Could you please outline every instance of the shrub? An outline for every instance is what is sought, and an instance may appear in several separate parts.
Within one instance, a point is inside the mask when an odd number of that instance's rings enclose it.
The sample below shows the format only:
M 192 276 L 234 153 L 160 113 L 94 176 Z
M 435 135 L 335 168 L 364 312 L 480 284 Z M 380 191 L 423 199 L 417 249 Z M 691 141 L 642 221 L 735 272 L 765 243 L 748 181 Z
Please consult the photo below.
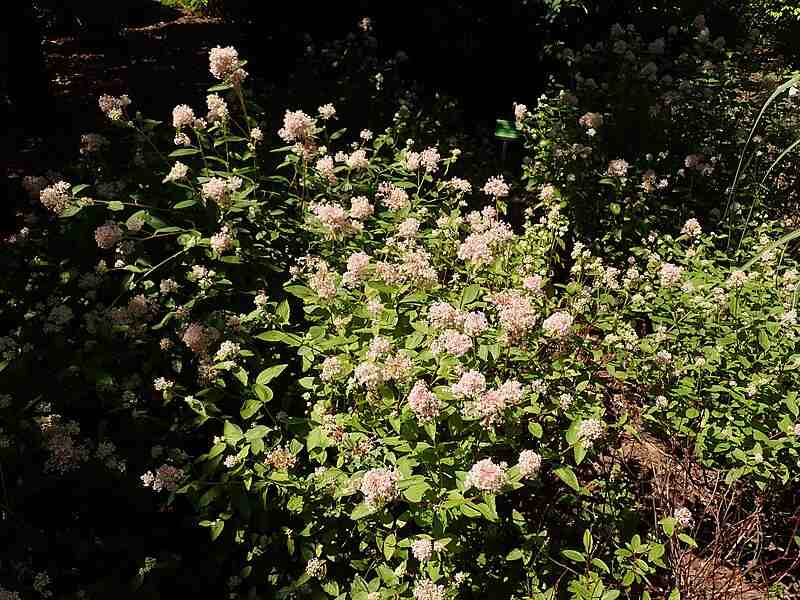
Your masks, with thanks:
M 44 545 L 65 533 L 47 528 L 35 486 L 4 488 L 4 503 L 41 540 L 32 556 L 18 558 L 14 588 L 74 591 L 121 592 L 128 579 L 137 590 L 158 590 L 171 573 L 201 579 L 193 586 L 231 597 L 437 598 L 474 597 L 612 599 L 706 593 L 711 585 L 699 570 L 731 556 L 729 581 L 758 590 L 783 579 L 794 563 L 791 500 L 798 479 L 797 324 L 794 301 L 799 277 L 795 260 L 778 252 L 782 226 L 758 216 L 739 250 L 723 251 L 729 239 L 695 218 L 640 236 L 636 226 L 625 233 L 629 251 L 589 246 L 574 197 L 605 185 L 623 198 L 633 168 L 617 153 L 594 159 L 603 167 L 569 173 L 529 164 L 524 181 L 460 173 L 461 152 L 402 138 L 403 122 L 380 133 L 335 129 L 337 108 L 329 103 L 307 113 L 295 105 L 284 113 L 280 147 L 265 153 L 264 115 L 246 91 L 247 67 L 232 47 L 211 50 L 209 68 L 221 83 L 209 89 L 205 118 L 188 105 L 175 106 L 170 127 L 141 117 L 128 97 L 101 97 L 99 107 L 120 130 L 120 137 L 83 136 L 84 163 L 72 174 L 28 178 L 25 184 L 49 216 L 9 239 L 17 269 L 4 272 L 3 379 L 9 392 L 0 406 L 4 479 L 62 486 L 97 480 L 135 498 L 126 508 L 154 517 L 153 498 L 207 530 L 214 545 L 202 546 L 175 522 L 169 526 L 191 541 L 154 556 L 146 542 L 124 553 L 80 546 L 73 535 L 72 562 L 47 566 Z M 517 232 L 504 220 L 509 200 L 527 187 L 538 192 Z M 519 111 L 524 133 L 542 132 L 553 115 L 544 102 L 534 115 Z M 608 127 L 606 115 L 575 113 L 575 127 Z M 82 533 L 95 525 L 91 509 L 74 502 Z M 763 580 L 747 580 L 737 572 L 749 563 L 762 566 Z M 126 556 L 107 579 L 87 565 L 109 563 Z M 752 269 L 738 269 L 752 251 L 759 257 Z
M 624 248 L 666 221 L 676 227 L 692 216 L 734 228 L 744 227 L 753 196 L 761 196 L 772 209 L 795 201 L 791 183 L 797 176 L 790 164 L 777 180 L 774 205 L 757 181 L 785 147 L 794 140 L 793 98 L 782 95 L 783 111 L 773 108 L 764 115 L 754 151 L 748 157 L 747 174 L 733 199 L 726 194 L 737 170 L 740 153 L 761 103 L 769 96 L 783 72 L 764 73 L 752 56 L 760 34 L 756 29 L 741 43 L 714 35 L 701 14 L 692 23 L 680 28 L 672 26 L 647 38 L 632 26 L 614 25 L 606 40 L 573 49 L 557 43 L 550 50 L 563 67 L 546 93 L 532 106 L 517 105 L 517 116 L 527 151 L 523 177 L 528 183 L 526 191 L 539 194 L 550 185 L 557 187 L 568 204 L 568 212 L 582 236 L 601 239 Z

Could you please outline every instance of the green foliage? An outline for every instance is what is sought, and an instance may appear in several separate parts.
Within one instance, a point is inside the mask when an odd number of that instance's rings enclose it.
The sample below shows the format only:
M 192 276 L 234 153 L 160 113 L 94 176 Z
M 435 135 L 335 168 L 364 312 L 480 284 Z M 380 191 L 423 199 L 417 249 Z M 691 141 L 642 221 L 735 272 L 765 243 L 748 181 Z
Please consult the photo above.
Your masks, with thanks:
M 778 582 L 799 551 L 790 536 L 800 463 L 798 263 L 786 245 L 797 236 L 760 208 L 747 217 L 731 202 L 732 219 L 723 221 L 720 199 L 747 136 L 729 123 L 754 111 L 733 89 L 734 54 L 712 41 L 699 18 L 661 44 L 615 26 L 607 46 L 558 53 L 568 66 L 586 70 L 554 84 L 533 109 L 517 104 L 515 129 L 501 122 L 500 134 L 525 137 L 522 177 L 476 177 L 459 149 L 419 142 L 446 135 L 407 107 L 381 132 L 341 128 L 332 104 L 308 114 L 291 107 L 276 138 L 259 127 L 269 119 L 242 83 L 244 61 L 211 59 L 220 82 L 209 89 L 208 113 L 202 120 L 185 104 L 174 108 L 172 127 L 134 113 L 127 97 L 100 99 L 116 135 L 83 137 L 81 164 L 67 174 L 25 179 L 40 216 L 10 242 L 1 288 L 7 335 L 0 339 L 2 478 L 2 510 L 26 531 L 46 531 L 42 507 L 54 491 L 93 485 L 133 499 L 119 518 L 157 514 L 140 506 L 157 503 L 201 532 L 204 544 L 177 525 L 184 561 L 146 545 L 113 553 L 79 546 L 49 572 L 59 595 L 160 593 L 176 573 L 230 598 L 443 599 L 447 598 L 592 599 L 679 597 L 699 584 L 684 569 L 708 547 L 745 565 L 761 564 L 767 583 Z M 92 531 L 100 513 L 65 494 L 63 518 Z M 13 559 L 44 568 L 48 535 L 61 536 L 61 524 Z M 15 589 L 46 588 L 29 567 L 17 569 Z M 765 135 L 781 138 L 790 123 L 770 113 L 762 119 Z M 742 168 L 731 195 L 736 198 L 755 189 Z M 794 102 L 786 87 L 774 96 L 779 115 Z M 123 556 L 110 575 L 92 564 Z M 505 219 L 517 202 L 524 208 L 513 228 Z M 747 166 L 774 165 L 777 149 Z

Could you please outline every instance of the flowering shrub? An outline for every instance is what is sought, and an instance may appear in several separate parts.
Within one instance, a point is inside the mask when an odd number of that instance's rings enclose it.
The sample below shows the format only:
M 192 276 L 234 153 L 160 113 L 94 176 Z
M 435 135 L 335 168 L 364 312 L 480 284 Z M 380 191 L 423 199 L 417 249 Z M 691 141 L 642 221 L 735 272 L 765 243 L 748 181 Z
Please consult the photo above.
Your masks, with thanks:
M 380 133 L 335 129 L 337 106 L 286 109 L 276 136 L 284 145 L 266 154 L 269 135 L 245 89 L 246 65 L 232 47 L 211 50 L 209 72 L 221 82 L 210 89 L 204 118 L 189 105 L 177 105 L 167 126 L 130 113 L 134 99 L 103 97 L 98 105 L 124 135 L 85 138 L 80 178 L 51 174 L 25 182 L 45 218 L 8 240 L 24 280 L 4 274 L 3 378 L 14 392 L 0 402 L 4 477 L 11 481 L 43 478 L 56 486 L 90 476 L 193 519 L 214 543 L 184 558 L 191 573 L 233 598 L 542 598 L 690 597 L 713 587 L 697 565 L 719 567 L 724 554 L 731 570 L 758 563 L 763 578 L 729 578 L 759 589 L 785 578 L 799 558 L 786 499 L 797 493 L 799 454 L 797 264 L 774 247 L 782 227 L 767 221 L 745 231 L 747 253 L 721 250 L 728 240 L 697 217 L 637 240 L 621 260 L 615 251 L 604 257 L 581 241 L 570 199 L 599 175 L 587 169 L 581 182 L 549 178 L 518 230 L 504 220 L 508 199 L 521 183 L 498 174 L 479 181 L 459 172 L 459 151 L 401 140 L 396 126 Z M 70 580 L 65 565 L 43 572 L 43 550 L 17 559 L 16 588 L 68 590 L 92 584 L 91 574 Z M 115 579 L 156 586 L 159 568 L 176 570 L 176 556 L 154 556 L 143 546 L 129 552 Z M 602 162 L 603 177 L 621 195 L 635 166 L 618 156 Z M 36 524 L 39 514 L 25 509 L 26 487 L 4 490 L 4 508 Z M 120 141 L 132 152 L 124 179 L 102 156 Z M 574 126 L 602 131 L 607 115 L 587 112 Z M 534 118 L 518 107 L 520 126 L 531 135 Z M 685 168 L 700 171 L 710 163 L 695 156 Z M 752 269 L 737 269 L 754 251 L 759 258 Z M 528 183 L 541 175 L 529 164 Z
M 729 226 L 747 227 L 754 196 L 767 202 L 773 196 L 777 207 L 796 202 L 793 181 L 797 180 L 796 165 L 784 162 L 773 174 L 771 190 L 756 184 L 783 149 L 795 140 L 796 97 L 782 93 L 775 107 L 765 113 L 744 165 L 748 169 L 733 197 L 728 195 L 750 127 L 763 103 L 789 71 L 779 70 L 765 73 L 753 46 L 763 43 L 761 32 L 753 28 L 744 40 L 727 40 L 712 33 L 714 25 L 700 15 L 682 27 L 665 25 L 662 33 L 646 37 L 633 26 L 613 25 L 607 38 L 579 49 L 558 42 L 548 50 L 562 67 L 545 93 L 530 107 L 519 103 L 515 108 L 517 125 L 523 135 L 527 152 L 523 176 L 527 191 L 540 198 L 557 194 L 568 203 L 568 212 L 579 232 L 624 247 L 666 221 L 677 227 L 693 215 L 717 223 L 722 216 Z

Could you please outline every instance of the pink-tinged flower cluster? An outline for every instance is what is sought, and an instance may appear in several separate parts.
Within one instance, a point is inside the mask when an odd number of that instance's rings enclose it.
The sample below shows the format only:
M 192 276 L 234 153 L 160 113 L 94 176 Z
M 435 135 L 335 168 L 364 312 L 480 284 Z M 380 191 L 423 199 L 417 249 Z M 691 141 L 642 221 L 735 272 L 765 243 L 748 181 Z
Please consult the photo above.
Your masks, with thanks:
M 685 167 L 697 171 L 706 176 L 709 176 L 713 173 L 714 167 L 706 161 L 704 154 L 691 154 L 686 157 L 684 161 Z
M 313 577 L 319 579 L 323 579 L 327 572 L 326 560 L 315 557 L 309 560 L 306 565 L 305 572 L 309 577 Z
M 580 126 L 589 129 L 598 129 L 603 126 L 604 120 L 602 114 L 593 112 L 587 112 L 579 118 L 578 122 Z
M 616 159 L 609 162 L 607 169 L 607 175 L 614 177 L 625 177 L 627 174 L 629 168 L 629 164 L 623 159 Z
M 318 108 L 318 113 L 321 119 L 325 120 L 329 120 L 336 115 L 336 109 L 333 104 L 329 103 L 323 105 Z
M 434 302 L 429 306 L 428 321 L 430 326 L 437 329 L 454 328 L 460 327 L 463 320 L 463 313 L 455 308 L 447 302 Z
M 506 343 L 513 344 L 519 343 L 536 324 L 538 317 L 538 313 L 528 297 L 516 290 L 507 290 L 490 296 L 486 299 L 493 304 L 497 310 L 500 324 L 503 330 L 502 338 Z
M 539 295 L 543 293 L 544 280 L 540 275 L 536 274 L 537 275 L 528 276 L 523 279 L 522 283 L 522 287 L 526 290 L 535 294 Z
M 284 116 L 283 122 L 283 126 L 278 132 L 279 137 L 287 143 L 296 142 L 304 142 L 308 140 L 312 137 L 316 123 L 314 119 L 302 111 L 291 111 L 287 110 Z
M 178 487 L 180 481 L 184 474 L 183 470 L 172 465 L 164 464 L 157 468 L 155 473 L 148 471 L 140 477 L 144 486 L 151 488 L 158 493 L 163 490 L 174 492 Z
M 460 195 L 466 194 L 472 192 L 472 187 L 469 181 L 456 177 L 455 177 L 447 181 L 444 185 L 446 188 L 451 190 L 455 192 Z
M 484 193 L 495 198 L 505 197 L 509 195 L 510 189 L 509 185 L 504 180 L 503 175 L 490 177 L 482 189 Z
M 127 333 L 131 336 L 140 333 L 144 330 L 148 321 L 152 320 L 156 313 L 155 305 L 144 295 L 140 294 L 130 299 L 127 306 L 111 309 L 109 316 L 112 324 L 129 328 Z
M 188 173 L 188 166 L 187 166 L 179 161 L 177 161 L 171 168 L 169 173 L 165 177 L 162 182 L 164 183 L 173 182 L 180 180 L 186 177 Z
M 605 435 L 606 427 L 604 423 L 597 419 L 586 419 L 581 422 L 577 431 L 577 437 L 584 445 L 589 446 L 593 445 L 593 443 Z
M 355 233 L 363 229 L 363 224 L 359 221 L 355 219 L 351 219 L 346 210 L 341 205 L 330 203 L 315 203 L 310 206 L 312 212 L 326 230 L 327 237 L 334 238 L 340 235 L 346 235 Z
M 206 119 L 209 123 L 224 122 L 229 118 L 229 110 L 227 104 L 223 98 L 217 94 L 209 94 L 206 99 L 206 102 L 208 111 Z
M 353 375 L 357 383 L 368 390 L 373 391 L 377 389 L 384 381 L 384 374 L 380 366 L 373 362 L 367 361 L 359 364 L 354 370 Z
M 438 164 L 441 158 L 440 154 L 436 148 L 430 147 L 421 152 L 419 155 L 419 166 L 427 173 L 435 173 L 438 169 Z
M 541 456 L 533 450 L 524 450 L 519 454 L 518 461 L 518 468 L 522 478 L 527 478 L 536 475 L 540 470 L 542 462 Z
M 347 156 L 345 160 L 345 163 L 348 168 L 352 170 L 359 170 L 366 169 L 369 165 L 369 161 L 366 155 L 366 150 L 362 149 L 357 149 Z
M 109 221 L 97 228 L 94 235 L 98 247 L 105 250 L 113 248 L 123 237 L 123 231 L 117 223 Z
M 686 507 L 679 507 L 674 510 L 673 515 L 677 525 L 680 529 L 684 529 L 691 528 L 694 523 L 694 519 L 692 514 L 690 510 Z
M 102 112 L 110 119 L 115 121 L 122 119 L 126 107 L 131 104 L 131 100 L 126 94 L 119 97 L 115 97 L 104 94 L 98 98 L 98 104 Z
M 224 81 L 228 81 L 234 85 L 239 86 L 244 80 L 248 74 L 241 66 L 237 50 L 231 46 L 223 47 L 218 46 L 211 49 L 209 53 L 209 69 L 213 76 L 218 79 Z
M 103 149 L 109 143 L 107 138 L 99 134 L 93 133 L 90 133 L 81 135 L 80 152 L 82 154 L 91 154 L 96 153 Z
M 388 209 L 395 211 L 406 208 L 410 205 L 408 194 L 404 190 L 389 182 L 383 182 L 379 184 L 376 196 Z
M 476 337 L 485 331 L 489 327 L 484 313 L 480 311 L 464 312 L 456 309 L 446 302 L 435 302 L 429 308 L 429 312 L 428 321 L 432 328 L 439 329 L 444 329 L 459 330 L 471 337 Z
M 264 461 L 267 465 L 276 470 L 288 470 L 294 467 L 297 461 L 296 457 L 291 452 L 288 448 L 278 447 L 268 453 Z
M 573 317 L 568 313 L 559 310 L 549 317 L 543 322 L 542 327 L 545 334 L 552 337 L 563 338 L 568 337 L 573 321 Z
M 210 247 L 220 254 L 233 250 L 234 246 L 234 241 L 231 235 L 230 230 L 226 225 L 220 231 L 211 236 L 210 241 Z
M 527 106 L 524 104 L 515 102 L 513 106 L 516 126 L 518 129 L 522 127 L 524 120 L 529 114 Z
M 416 237 L 421 224 L 419 220 L 410 216 L 399 224 L 397 230 L 397 235 L 402 238 L 412 238 Z
M 444 352 L 456 357 L 461 357 L 473 348 L 473 343 L 470 337 L 459 331 L 452 329 L 447 329 L 431 344 L 431 350 L 435 355 Z
M 702 233 L 702 228 L 698 220 L 694 218 L 691 218 L 686 221 L 681 230 L 681 233 L 691 238 L 699 237 Z
M 327 357 L 323 362 L 321 366 L 321 372 L 320 377 L 322 381 L 329 382 L 334 380 L 343 374 L 344 370 L 342 363 L 337 357 Z
M 480 398 L 486 390 L 486 381 L 484 376 L 479 371 L 471 370 L 463 373 L 457 383 L 451 386 L 451 391 L 455 397 L 459 398 L 476 399 Z
M 748 276 L 746 272 L 741 270 L 733 270 L 729 276 L 726 282 L 726 284 L 728 287 L 737 289 L 743 287 L 748 280 Z
M 390 340 L 383 336 L 374 336 L 370 342 L 367 357 L 371 360 L 375 361 L 384 355 L 389 353 L 392 348 Z
M 480 419 L 485 426 L 491 426 L 501 421 L 503 416 L 507 409 L 520 403 L 524 395 L 524 387 L 517 381 L 512 379 L 505 382 L 498 387 L 481 393 L 477 395 L 479 381 L 463 381 L 463 375 L 461 381 L 451 388 L 454 392 L 458 390 L 460 396 L 462 392 L 470 392 L 469 396 L 465 396 L 463 411 L 465 417 L 472 419 Z M 469 384 L 475 385 L 475 389 L 469 390 Z
M 194 353 L 202 356 L 207 354 L 211 346 L 216 343 L 220 336 L 219 332 L 216 328 L 208 327 L 196 322 L 192 322 L 186 329 L 182 337 L 182 341 Z
M 413 555 L 418 561 L 423 562 L 429 561 L 433 555 L 434 545 L 431 539 L 423 538 L 414 541 L 411 546 L 411 550 Z
M 441 405 L 439 399 L 427 387 L 424 381 L 417 381 L 414 385 L 408 397 L 408 403 L 420 422 L 427 422 L 431 421 L 437 417 L 441 409 Z
M 71 184 L 64 181 L 59 181 L 54 184 L 42 189 L 39 195 L 39 199 L 42 205 L 48 210 L 56 214 L 62 213 L 68 205 L 70 200 L 70 192 Z
M 351 198 L 350 217 L 354 219 L 363 221 L 364 219 L 368 218 L 374 214 L 374 207 L 365 196 L 358 196 Z
M 313 168 L 323 177 L 332 183 L 336 181 L 334 157 L 327 155 L 318 159 Z
M 399 479 L 399 471 L 382 468 L 376 468 L 366 472 L 361 481 L 360 490 L 364 495 L 366 504 L 371 507 L 380 507 L 392 501 L 398 497 L 398 492 L 397 483 Z
M 59 415 L 51 415 L 42 419 L 40 427 L 49 455 L 45 465 L 45 471 L 54 471 L 64 473 L 75 469 L 82 463 L 88 460 L 90 452 L 89 446 L 79 440 L 80 426 L 74 421 L 64 422 Z
M 680 284 L 683 272 L 683 268 L 671 263 L 664 263 L 659 270 L 659 278 L 662 286 L 667 287 L 674 287 Z
M 194 124 L 195 116 L 193 109 L 186 104 L 176 105 L 172 112 L 173 122 L 173 127 L 178 130 L 179 130 L 185 127 L 191 128 Z
M 369 266 L 370 256 L 363 252 L 358 252 L 353 254 L 348 258 L 347 265 L 347 269 L 342 278 L 342 284 L 346 286 L 351 286 L 362 280 L 366 274 Z
M 308 285 L 319 296 L 321 300 L 330 300 L 336 296 L 337 288 L 335 273 L 331 271 L 329 265 L 324 261 L 320 259 L 313 261 L 308 279 Z
M 217 177 L 211 178 L 201 186 L 201 195 L 205 201 L 211 200 L 223 208 L 229 208 L 232 203 L 232 194 L 242 187 L 243 182 L 241 178 L 234 176 L 228 179 Z
M 548 204 L 556 197 L 556 188 L 551 184 L 545 184 L 542 188 L 539 193 L 539 198 L 543 203 Z
M 477 337 L 488 328 L 488 322 L 484 313 L 480 311 L 473 311 L 464 315 L 463 323 L 462 327 L 465 334 L 471 337 Z
M 445 600 L 446 594 L 446 589 L 441 585 L 435 584 L 432 580 L 427 579 L 416 582 L 413 592 L 414 600 Z
M 472 233 L 459 245 L 458 255 L 459 259 L 469 261 L 477 265 L 489 264 L 494 261 L 496 251 L 504 244 L 513 238 L 513 233 L 509 226 L 498 219 L 496 210 L 492 207 L 486 207 L 480 212 L 474 211 L 467 215 L 467 221 L 469 222 Z
M 505 483 L 505 474 L 507 467 L 506 463 L 495 464 L 490 457 L 479 461 L 472 466 L 465 480 L 465 489 L 473 487 L 485 492 L 496 493 L 500 491 Z
M 435 284 L 438 279 L 438 274 L 431 264 L 431 255 L 421 247 L 415 247 L 403 253 L 398 262 L 392 263 L 383 261 L 376 263 L 376 273 L 381 280 L 390 285 L 410 284 L 420 288 L 427 288 Z

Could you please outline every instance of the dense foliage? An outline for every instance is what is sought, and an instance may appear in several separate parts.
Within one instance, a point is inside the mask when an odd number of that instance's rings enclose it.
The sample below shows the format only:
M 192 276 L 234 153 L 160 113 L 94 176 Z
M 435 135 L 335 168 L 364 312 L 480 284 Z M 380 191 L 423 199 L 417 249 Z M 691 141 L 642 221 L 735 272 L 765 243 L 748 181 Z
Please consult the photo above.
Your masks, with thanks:
M 162 597 L 189 592 L 236 598 L 497 598 L 609 600 L 616 598 L 789 598 L 797 589 L 800 459 L 798 267 L 778 211 L 794 202 L 792 161 L 777 161 L 796 127 L 796 78 L 779 87 L 759 122 L 759 140 L 744 129 L 787 73 L 779 71 L 749 99 L 738 85 L 757 33 L 730 51 L 699 17 L 652 38 L 615 24 L 607 39 L 576 51 L 556 43 L 551 51 L 564 65 L 541 98 L 513 107 L 524 152 L 521 173 L 487 173 L 478 151 L 440 142 L 465 139 L 404 106 L 384 131 L 337 128 L 338 106 L 289 106 L 275 135 L 263 126 L 272 117 L 248 90 L 248 66 L 233 48 L 214 48 L 208 59 L 213 78 L 204 110 L 178 103 L 166 125 L 135 112 L 136 98 L 101 96 L 98 103 L 112 131 L 81 137 L 81 164 L 24 179 L 33 202 L 24 228 L 6 240 L 8 267 L 2 275 L 0 438 L 3 532 L 20 543 L 7 549 L 0 564 L 0 598 Z

